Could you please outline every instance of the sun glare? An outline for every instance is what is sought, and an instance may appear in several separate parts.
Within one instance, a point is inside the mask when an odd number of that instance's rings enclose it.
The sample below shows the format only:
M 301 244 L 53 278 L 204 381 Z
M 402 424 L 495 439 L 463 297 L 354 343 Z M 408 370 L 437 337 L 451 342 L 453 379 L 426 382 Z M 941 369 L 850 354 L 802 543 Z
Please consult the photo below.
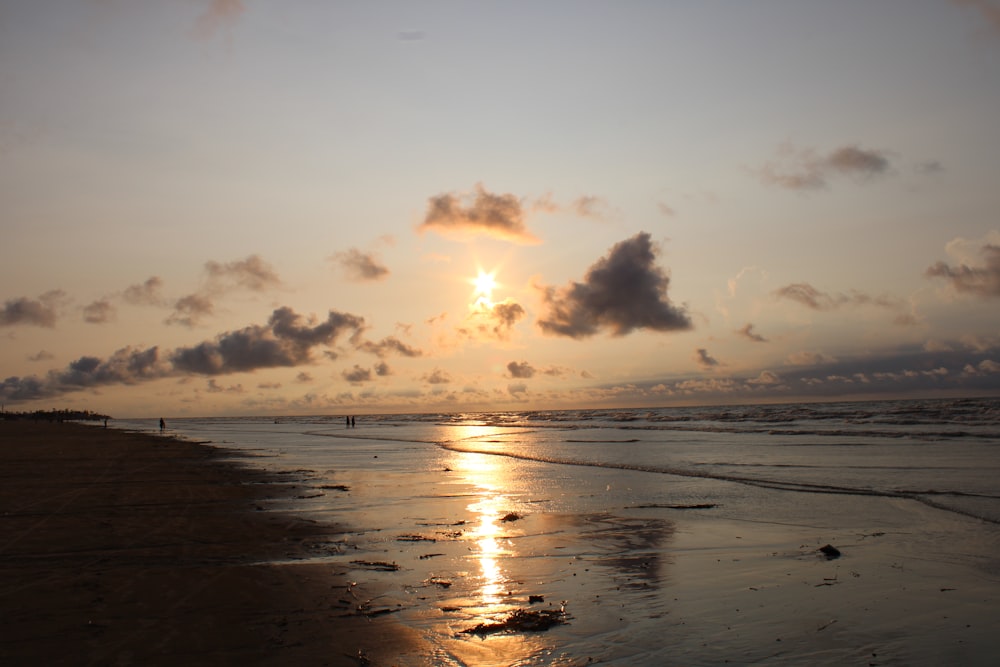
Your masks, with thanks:
M 475 290 L 475 294 L 483 296 L 489 299 L 492 297 L 492 291 L 498 286 L 494 274 L 485 272 L 480 270 L 477 277 L 472 280 Z
M 477 276 L 468 281 L 474 286 L 473 296 L 475 299 L 473 306 L 475 309 L 488 310 L 493 307 L 492 294 L 493 290 L 497 288 L 498 284 L 495 278 L 495 273 L 488 273 L 480 269 Z

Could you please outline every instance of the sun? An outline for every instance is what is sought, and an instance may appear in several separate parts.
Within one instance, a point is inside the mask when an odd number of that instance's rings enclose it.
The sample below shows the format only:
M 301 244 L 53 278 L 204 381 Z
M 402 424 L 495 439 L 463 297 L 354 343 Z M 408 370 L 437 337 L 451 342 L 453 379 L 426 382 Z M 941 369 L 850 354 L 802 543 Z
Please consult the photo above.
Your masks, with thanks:
M 492 296 L 493 290 L 497 288 L 498 284 L 495 277 L 495 273 L 488 273 L 479 268 L 477 277 L 468 280 L 474 287 L 473 295 L 474 301 L 472 308 L 479 310 L 490 310 L 493 306 Z
M 472 280 L 475 290 L 474 294 L 478 296 L 482 296 L 490 299 L 492 295 L 492 291 L 498 286 L 494 274 L 479 270 L 478 276 Z

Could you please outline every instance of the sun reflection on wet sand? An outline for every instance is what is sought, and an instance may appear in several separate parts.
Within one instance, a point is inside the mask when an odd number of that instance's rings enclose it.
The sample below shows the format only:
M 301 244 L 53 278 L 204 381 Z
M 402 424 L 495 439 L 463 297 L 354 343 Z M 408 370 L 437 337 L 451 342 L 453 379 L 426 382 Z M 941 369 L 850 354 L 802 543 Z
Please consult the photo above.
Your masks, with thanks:
M 466 511 L 461 540 L 468 547 L 463 557 L 466 564 L 464 577 L 456 578 L 447 606 L 451 609 L 444 625 L 439 628 L 436 642 L 442 651 L 434 656 L 435 664 L 475 667 L 504 667 L 514 664 L 531 664 L 552 647 L 547 639 L 534 633 L 515 632 L 484 635 L 467 634 L 469 629 L 480 625 L 500 622 L 513 611 L 527 605 L 524 577 L 518 545 L 525 532 L 520 523 L 509 518 L 513 512 L 519 517 L 523 514 L 524 480 L 518 478 L 517 465 L 509 459 L 480 453 L 453 450 L 444 463 L 453 477 L 453 482 L 461 485 Z M 499 431 L 496 427 L 481 425 L 465 425 L 449 433 L 451 443 L 474 440 L 478 449 Z M 505 446 L 501 443 L 496 443 L 498 450 Z

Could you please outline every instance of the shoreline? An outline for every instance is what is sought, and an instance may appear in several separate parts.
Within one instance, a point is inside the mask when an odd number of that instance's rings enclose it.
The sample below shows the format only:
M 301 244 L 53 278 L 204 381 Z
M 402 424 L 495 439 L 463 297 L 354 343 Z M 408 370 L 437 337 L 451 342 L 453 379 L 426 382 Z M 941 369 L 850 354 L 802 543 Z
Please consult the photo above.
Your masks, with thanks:
M 0 662 L 7 664 L 99 664 L 134 665 L 196 663 L 359 665 L 362 656 L 376 664 L 391 664 L 388 659 L 417 650 L 414 638 L 390 619 L 370 619 L 356 612 L 360 591 L 328 565 L 308 561 L 310 547 L 343 532 L 336 526 L 263 509 L 260 502 L 293 494 L 294 481 L 234 462 L 225 448 L 171 438 L 78 424 L 0 420 L 0 582 L 0 628 Z

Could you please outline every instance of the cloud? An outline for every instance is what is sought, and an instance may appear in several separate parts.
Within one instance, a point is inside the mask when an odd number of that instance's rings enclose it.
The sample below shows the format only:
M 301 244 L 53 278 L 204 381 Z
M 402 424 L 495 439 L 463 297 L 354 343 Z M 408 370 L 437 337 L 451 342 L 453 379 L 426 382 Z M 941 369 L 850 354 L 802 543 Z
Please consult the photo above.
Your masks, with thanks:
M 523 383 L 518 383 L 516 384 L 508 384 L 508 393 L 512 396 L 516 396 L 519 394 L 527 394 L 527 386 Z
M 28 360 L 33 362 L 50 360 L 55 358 L 53 354 L 45 350 L 41 350 L 37 353 L 29 356 Z
M 394 336 L 389 336 L 378 342 L 366 341 L 356 343 L 356 348 L 361 351 L 373 354 L 382 359 L 390 353 L 396 353 L 406 357 L 417 357 L 422 356 L 423 352 L 421 350 L 408 345 Z
M 852 290 L 850 294 L 830 294 L 819 290 L 807 283 L 794 283 L 778 289 L 772 293 L 778 298 L 792 300 L 811 309 L 821 311 L 832 311 L 846 305 L 858 306 L 863 305 L 871 305 L 891 310 L 899 310 L 902 306 L 900 301 L 887 296 L 872 296 L 865 293 Z
M 756 333 L 753 331 L 754 325 L 748 322 L 745 326 L 734 332 L 750 341 L 759 343 L 768 342 L 766 338 L 761 335 Z
M 536 369 L 532 367 L 529 363 L 524 361 L 520 362 L 511 361 L 506 365 L 511 378 L 525 379 L 533 377 L 536 373 Z
M 107 299 L 100 299 L 84 307 L 83 314 L 85 322 L 93 324 L 103 324 L 114 320 L 116 316 L 116 309 Z
M 363 368 L 358 365 L 354 365 L 353 369 L 349 370 L 344 370 L 342 373 L 343 378 L 352 384 L 360 384 L 372 381 L 372 370 Z
M 475 186 L 474 195 L 459 195 L 452 193 L 441 194 L 430 198 L 424 221 L 419 227 L 419 231 L 432 230 L 448 233 L 453 232 L 483 234 L 496 238 L 517 243 L 528 244 L 539 243 L 538 239 L 528 231 L 525 222 L 526 215 L 522 201 L 512 194 L 493 194 L 486 191 L 481 183 Z
M 309 383 L 313 382 L 314 378 L 308 372 L 302 371 L 296 375 L 295 381 L 302 384 Z
M 694 359 L 704 369 L 711 369 L 717 366 L 719 366 L 720 362 L 711 356 L 709 354 L 705 348 L 699 348 L 695 350 Z
M 242 0 L 210 0 L 209 5 L 205 12 L 198 17 L 196 24 L 196 34 L 203 38 L 211 38 L 219 29 L 232 26 L 245 10 Z
M 779 148 L 779 159 L 765 164 L 754 170 L 759 179 L 766 184 L 794 190 L 812 190 L 826 188 L 830 176 L 844 176 L 860 181 L 866 181 L 890 171 L 891 164 L 884 151 L 862 149 L 856 146 L 844 146 L 836 149 L 825 155 L 818 155 L 814 149 L 796 149 L 788 144 Z
M 982 17 L 994 32 L 1000 35 L 1000 6 L 995 5 L 991 0 L 952 0 L 953 4 L 963 7 L 970 7 L 979 10 Z
M 174 305 L 174 312 L 164 321 L 168 324 L 177 324 L 190 327 L 198 325 L 204 317 L 211 315 L 214 311 L 214 304 L 209 296 L 195 293 L 178 299 Z
M 0 311 L 0 326 L 30 325 L 48 328 L 54 328 L 57 320 L 57 309 L 64 300 L 66 294 L 61 290 L 53 290 L 43 294 L 36 299 L 23 297 L 6 301 Z
M 579 339 L 591 336 L 603 329 L 609 330 L 612 335 L 623 336 L 636 329 L 650 329 L 658 331 L 686 330 L 692 328 L 692 323 L 684 310 L 673 306 L 667 297 L 669 278 L 661 268 L 655 265 L 656 251 L 647 232 L 641 232 L 632 238 L 619 242 L 610 249 L 608 255 L 600 259 L 589 268 L 582 283 L 573 282 L 563 288 L 541 287 L 547 312 L 538 324 L 545 333 Z
M 217 380 L 214 378 L 210 378 L 207 383 L 206 390 L 210 393 L 231 393 L 240 394 L 245 393 L 242 385 L 240 384 L 232 385 L 228 387 L 224 387 L 218 384 Z
M 392 371 L 390 367 L 385 361 L 380 361 L 375 364 L 374 368 L 376 375 L 380 377 L 384 377 L 392 375 Z
M 509 339 L 513 331 L 514 326 L 526 316 L 526 311 L 521 305 L 507 297 L 503 302 L 495 303 L 477 302 L 467 317 L 464 325 L 455 329 L 461 337 L 473 340 L 480 340 L 484 339 L 505 341 Z
M 330 258 L 340 264 L 350 279 L 360 281 L 377 281 L 383 279 L 389 275 L 389 269 L 379 263 L 373 253 L 363 253 L 355 247 L 347 251 L 337 253 Z
M 991 298 L 1000 297 L 1000 245 L 986 243 L 980 248 L 979 253 L 982 257 L 982 261 L 966 260 L 957 265 L 952 266 L 940 261 L 928 268 L 925 272 L 925 276 L 931 278 L 944 278 L 957 292 L 985 298 Z
M 125 289 L 122 295 L 125 302 L 134 305 L 161 305 L 165 302 L 161 292 L 163 283 L 162 279 L 157 276 L 152 276 L 143 283 L 132 285 Z
M 828 365 L 835 362 L 835 358 L 819 352 L 803 351 L 798 351 L 788 355 L 786 359 L 787 364 L 795 366 L 813 366 Z
M 571 210 L 581 217 L 594 219 L 600 221 L 606 220 L 608 216 L 608 204 L 606 200 L 600 197 L 586 195 L 578 198 L 571 203 Z
M 357 316 L 331 311 L 325 321 L 313 324 L 287 307 L 274 310 L 266 325 L 253 325 L 240 330 L 221 334 L 213 341 L 206 341 L 196 346 L 176 349 L 170 358 L 174 366 L 179 371 L 210 375 L 251 371 L 259 368 L 280 367 L 291 367 L 310 362 L 312 348 L 323 345 L 332 345 L 339 336 L 346 332 L 358 333 L 364 328 L 364 319 Z
M 257 255 L 250 255 L 246 259 L 230 262 L 223 264 L 213 261 L 206 262 L 205 269 L 208 274 L 210 285 L 214 291 L 227 291 L 239 287 L 258 292 L 281 286 L 281 281 L 272 266 Z
M 439 369 L 435 369 L 431 374 L 425 374 L 422 378 L 422 380 L 430 384 L 445 384 L 450 383 L 452 379 L 449 374 Z
M 179 299 L 174 304 L 174 312 L 167 318 L 166 323 L 193 327 L 198 325 L 215 311 L 214 301 L 220 296 L 238 289 L 244 289 L 254 292 L 261 292 L 279 287 L 283 284 L 272 266 L 257 255 L 251 255 L 244 259 L 225 263 L 209 261 L 203 266 L 208 280 L 202 289 Z M 161 283 L 157 277 L 149 279 L 143 286 L 133 286 L 135 297 L 155 295 Z

